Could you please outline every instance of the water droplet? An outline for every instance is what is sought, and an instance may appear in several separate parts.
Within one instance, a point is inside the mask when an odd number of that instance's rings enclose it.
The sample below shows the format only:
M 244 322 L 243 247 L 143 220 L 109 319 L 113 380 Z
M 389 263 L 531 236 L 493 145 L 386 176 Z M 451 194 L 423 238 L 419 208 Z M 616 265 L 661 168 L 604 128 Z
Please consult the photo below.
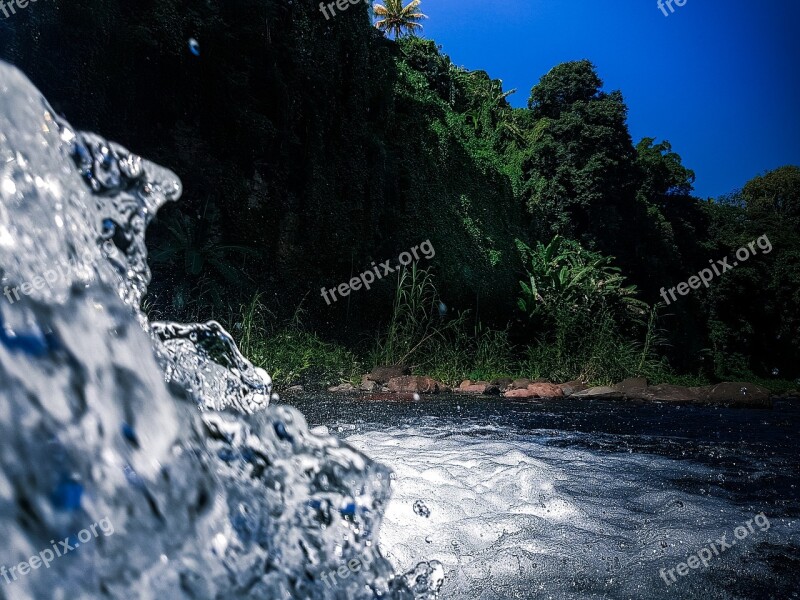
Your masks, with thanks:
M 420 500 L 416 500 L 413 505 L 413 510 L 417 515 L 422 517 L 429 518 L 430 514 L 430 511 L 424 503 Z
M 772 376 L 776 377 L 779 376 L 779 370 L 776 366 L 776 368 L 773 368 L 772 372 Z
M 223 533 L 219 533 L 212 539 L 212 548 L 214 552 L 217 556 L 224 556 L 226 550 L 228 545 L 228 541 L 226 537 Z
M 416 401 L 419 401 L 420 399 L 420 395 L 418 393 L 414 393 L 413 395 L 413 399 Z
M 188 41 L 188 46 L 191 53 L 195 56 L 200 57 L 200 46 L 198 41 L 194 38 L 190 38 Z

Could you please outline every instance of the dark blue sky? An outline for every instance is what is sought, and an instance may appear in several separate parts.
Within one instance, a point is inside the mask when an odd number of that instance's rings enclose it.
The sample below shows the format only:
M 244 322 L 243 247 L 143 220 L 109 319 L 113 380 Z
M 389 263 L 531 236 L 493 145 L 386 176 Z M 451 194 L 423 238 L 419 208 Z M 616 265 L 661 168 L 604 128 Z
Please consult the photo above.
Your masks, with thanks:
M 668 139 L 687 165 L 697 173 L 696 194 L 702 197 L 717 196 L 739 187 L 758 173 L 787 164 L 800 164 L 800 0 L 689 0 L 666 18 L 654 0 L 423 0 L 421 8 L 428 16 L 423 35 L 435 40 L 456 64 L 472 69 L 483 69 L 504 82 L 504 88 L 519 90 L 509 100 L 516 106 L 525 106 L 532 86 L 553 66 L 566 61 L 587 58 L 595 64 L 607 90 L 621 89 L 629 109 L 629 126 L 635 143 L 645 136 Z

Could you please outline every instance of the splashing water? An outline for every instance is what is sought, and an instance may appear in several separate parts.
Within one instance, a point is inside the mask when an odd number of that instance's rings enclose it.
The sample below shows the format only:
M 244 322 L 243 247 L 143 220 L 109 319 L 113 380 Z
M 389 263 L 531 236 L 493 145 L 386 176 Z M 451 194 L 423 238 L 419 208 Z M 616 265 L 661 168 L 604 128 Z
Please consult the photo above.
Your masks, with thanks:
M 267 373 L 247 362 L 220 324 L 149 323 L 139 307 L 150 280 L 143 232 L 161 205 L 178 198 L 182 187 L 176 175 L 93 134 L 76 132 L 56 115 L 38 91 L 18 70 L 0 62 L 0 287 L 18 302 L 0 301 L 0 454 L 4 468 L 0 474 L 0 565 L 15 565 L 107 516 L 116 535 L 102 536 L 40 569 L 0 582 L 0 598 L 269 598 L 435 598 L 442 581 L 441 564 L 424 562 L 400 577 L 382 556 L 334 587 L 322 586 L 320 576 L 375 547 L 389 493 L 390 471 L 332 436 L 310 434 L 302 414 L 290 408 L 269 405 L 273 385 Z M 59 263 L 61 277 L 46 276 Z

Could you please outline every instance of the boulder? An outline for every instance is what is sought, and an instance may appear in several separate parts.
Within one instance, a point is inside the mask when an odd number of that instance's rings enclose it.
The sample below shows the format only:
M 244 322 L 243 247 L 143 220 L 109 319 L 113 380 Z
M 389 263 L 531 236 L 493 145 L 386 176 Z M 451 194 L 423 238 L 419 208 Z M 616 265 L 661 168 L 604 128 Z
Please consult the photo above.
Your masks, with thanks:
M 549 383 L 531 383 L 524 389 L 511 389 L 504 393 L 505 398 L 554 398 L 563 396 L 563 392 L 559 386 Z
M 517 379 L 512 381 L 511 386 L 512 389 L 518 390 L 522 389 L 522 390 L 526 389 L 533 382 L 529 379 L 525 378 Z
M 347 393 L 355 391 L 355 387 L 349 383 L 343 383 L 336 386 L 329 387 L 327 391 L 334 393 Z
M 375 391 L 379 388 L 379 384 L 375 381 L 371 379 L 369 375 L 363 375 L 361 383 L 359 387 L 360 391 L 370 392 L 370 393 Z
M 402 365 L 395 365 L 391 366 L 376 366 L 367 377 L 369 379 L 379 384 L 386 384 L 390 379 L 406 375 L 410 375 L 411 372 L 408 366 Z
M 500 378 L 494 379 L 490 382 L 490 386 L 495 386 L 504 391 L 505 390 L 510 388 L 513 382 L 513 378 L 506 377 L 504 378 Z
M 564 396 L 571 396 L 576 393 L 585 390 L 589 388 L 589 386 L 582 382 L 578 381 L 570 381 L 570 382 L 559 384 Z
M 698 388 L 704 397 L 703 400 L 711 404 L 719 404 L 750 407 L 766 407 L 768 408 L 772 406 L 769 390 L 751 383 L 743 382 L 724 382 L 711 386 L 707 386 L 703 388 Z
M 682 386 L 667 384 L 649 386 L 643 390 L 635 391 L 628 391 L 627 397 L 635 399 L 639 399 L 651 401 L 664 402 L 699 403 L 704 401 L 704 395 L 703 388 L 691 388 Z
M 534 397 L 547 398 L 563 397 L 563 390 L 556 384 L 539 382 L 530 384 L 527 388 L 528 391 L 533 393 Z
M 533 397 L 533 393 L 526 388 L 524 389 L 511 389 L 505 392 L 503 396 L 507 398 L 519 398 L 524 399 Z
M 475 394 L 484 394 L 489 386 L 488 382 L 473 382 L 470 380 L 464 380 L 459 386 L 456 391 L 460 393 Z
M 401 376 L 391 378 L 388 382 L 388 391 L 392 393 L 414 393 L 425 394 L 438 393 L 446 387 L 428 376 Z
M 608 386 L 596 386 L 578 392 L 574 392 L 571 396 L 573 398 L 621 398 L 622 394 L 613 388 Z
M 612 386 L 616 390 L 626 395 L 631 394 L 635 395 L 640 393 L 648 387 L 648 382 L 646 378 L 629 378 Z

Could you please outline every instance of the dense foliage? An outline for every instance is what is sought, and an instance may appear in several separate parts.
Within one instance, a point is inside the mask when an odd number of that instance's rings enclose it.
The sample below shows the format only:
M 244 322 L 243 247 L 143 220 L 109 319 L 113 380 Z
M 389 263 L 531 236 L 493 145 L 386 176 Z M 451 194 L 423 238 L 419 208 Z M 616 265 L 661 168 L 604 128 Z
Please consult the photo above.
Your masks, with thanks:
M 186 188 L 182 203 L 165 209 L 150 233 L 154 275 L 148 310 L 162 318 L 201 320 L 214 317 L 234 326 L 254 297 L 273 323 L 292 322 L 287 329 L 260 327 L 280 336 L 273 344 L 250 339 L 248 348 L 264 362 L 281 361 L 274 346 L 294 344 L 315 349 L 291 358 L 287 373 L 306 372 L 319 356 L 353 357 L 331 343 L 388 360 L 398 355 L 430 370 L 446 370 L 453 380 L 478 368 L 481 375 L 515 370 L 544 376 L 604 379 L 661 368 L 704 377 L 800 377 L 800 168 L 788 166 L 756 177 L 742 189 L 713 201 L 692 197 L 693 174 L 666 140 L 631 140 L 621 91 L 605 92 L 595 66 L 586 60 L 557 65 L 532 88 L 527 109 L 512 109 L 500 82 L 485 73 L 456 67 L 431 41 L 413 37 L 389 40 L 371 25 L 369 4 L 360 3 L 327 20 L 314 0 L 234 0 L 223 2 L 93 0 L 79 4 L 49 0 L 0 23 L 0 57 L 20 66 L 75 125 L 99 132 L 180 173 Z M 437 251 L 424 276 L 432 281 L 423 306 L 397 307 L 408 279 L 389 278 L 329 306 L 319 296 L 320 287 L 330 288 L 428 239 Z M 659 306 L 661 287 L 669 288 L 766 233 L 774 247 L 667 307 Z M 421 345 L 401 337 L 412 331 L 435 332 Z M 350 371 L 331 366 L 325 373 L 349 379 Z M 302 325 L 290 319 L 300 304 L 306 310 Z M 446 316 L 436 309 L 442 301 L 450 308 Z

